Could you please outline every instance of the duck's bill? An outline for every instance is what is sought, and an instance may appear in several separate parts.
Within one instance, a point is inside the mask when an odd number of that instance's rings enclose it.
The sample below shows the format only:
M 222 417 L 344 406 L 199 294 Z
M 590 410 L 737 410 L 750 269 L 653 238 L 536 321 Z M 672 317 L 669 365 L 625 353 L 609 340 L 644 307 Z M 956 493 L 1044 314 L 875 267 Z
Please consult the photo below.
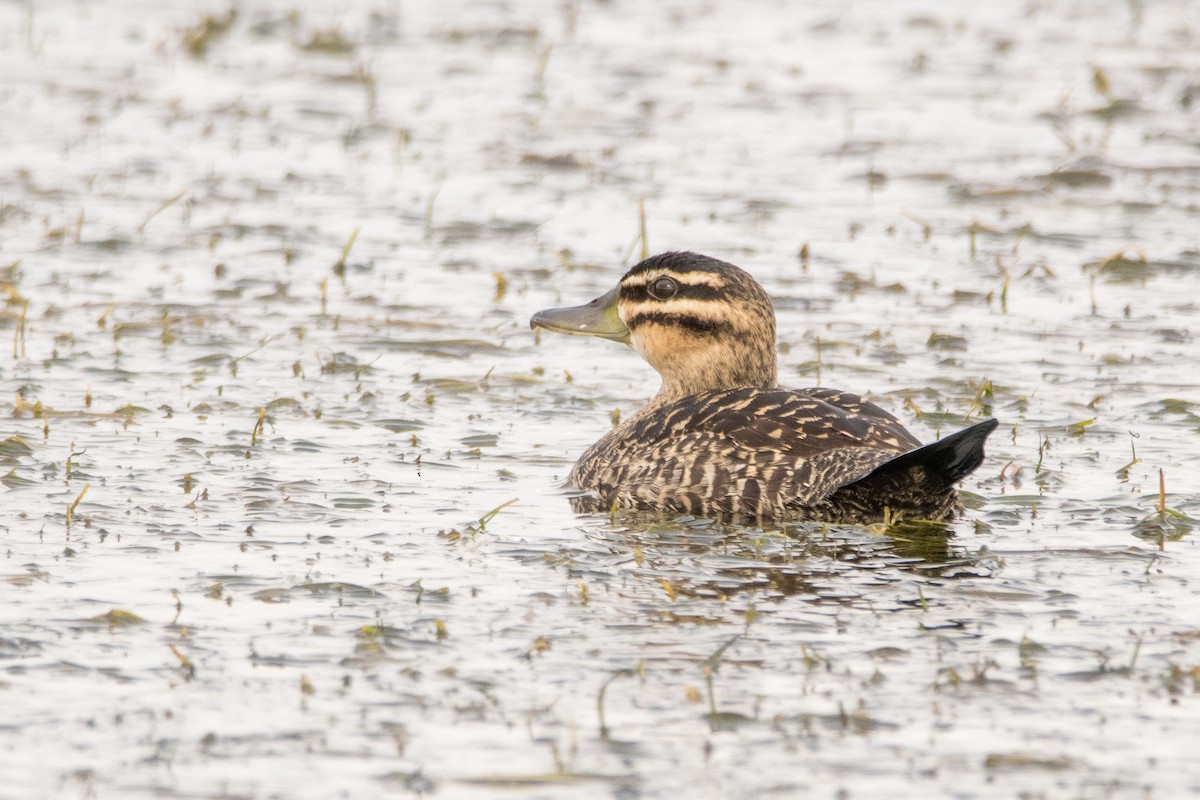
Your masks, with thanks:
M 543 328 L 554 332 L 573 335 L 595 336 L 625 343 L 630 343 L 629 331 L 620 319 L 617 308 L 619 293 L 619 287 L 586 304 L 574 307 L 550 309 L 537 312 L 530 320 L 531 328 Z

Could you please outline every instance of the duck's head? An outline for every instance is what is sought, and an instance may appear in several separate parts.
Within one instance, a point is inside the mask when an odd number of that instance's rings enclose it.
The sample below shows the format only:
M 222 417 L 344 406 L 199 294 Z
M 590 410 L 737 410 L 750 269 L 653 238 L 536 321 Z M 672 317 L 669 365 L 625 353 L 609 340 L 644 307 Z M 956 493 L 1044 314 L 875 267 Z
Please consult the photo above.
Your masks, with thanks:
M 630 269 L 612 291 L 582 306 L 543 310 L 532 316 L 531 326 L 565 334 L 596 336 L 630 344 L 664 379 L 657 401 L 668 401 L 703 391 L 750 386 L 776 386 L 775 327 L 774 311 L 766 291 L 745 271 L 727 262 L 688 252 L 657 254 Z

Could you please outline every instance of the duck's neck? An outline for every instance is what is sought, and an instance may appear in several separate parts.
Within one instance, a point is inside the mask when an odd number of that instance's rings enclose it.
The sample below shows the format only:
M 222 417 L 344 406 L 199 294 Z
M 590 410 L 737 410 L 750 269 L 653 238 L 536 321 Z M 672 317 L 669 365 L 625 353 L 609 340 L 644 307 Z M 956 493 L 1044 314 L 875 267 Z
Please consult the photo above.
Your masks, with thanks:
M 658 392 L 642 411 L 652 411 L 687 397 L 706 392 L 748 387 L 773 388 L 778 385 L 775 359 L 772 351 L 769 358 L 750 358 L 743 362 L 717 361 L 697 363 L 685 374 L 674 372 L 662 374 L 662 384 Z
M 716 335 L 697 335 L 678 328 L 655 328 L 653 336 L 634 335 L 632 344 L 648 363 L 658 371 L 662 379 L 661 387 L 647 408 L 653 409 L 705 392 L 747 387 L 771 388 L 777 386 L 774 320 L 768 315 L 741 325 L 737 330 Z

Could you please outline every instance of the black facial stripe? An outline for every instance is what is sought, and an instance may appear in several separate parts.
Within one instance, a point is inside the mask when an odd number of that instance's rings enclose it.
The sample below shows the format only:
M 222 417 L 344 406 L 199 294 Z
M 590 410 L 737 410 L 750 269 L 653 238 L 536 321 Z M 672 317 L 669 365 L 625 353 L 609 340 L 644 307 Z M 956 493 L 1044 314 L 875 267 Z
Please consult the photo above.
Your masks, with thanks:
M 726 334 L 732 331 L 732 325 L 726 321 L 705 318 L 692 314 L 659 312 L 639 312 L 624 322 L 631 332 L 645 324 L 656 324 L 683 328 L 694 333 L 711 335 Z
M 691 299 L 705 301 L 713 301 L 725 299 L 727 295 L 725 287 L 718 287 L 705 284 L 690 284 L 678 281 L 679 290 L 670 301 L 660 301 L 649 294 L 647 285 L 630 286 L 622 285 L 620 292 L 620 298 L 627 301 L 638 302 L 671 302 L 677 299 Z

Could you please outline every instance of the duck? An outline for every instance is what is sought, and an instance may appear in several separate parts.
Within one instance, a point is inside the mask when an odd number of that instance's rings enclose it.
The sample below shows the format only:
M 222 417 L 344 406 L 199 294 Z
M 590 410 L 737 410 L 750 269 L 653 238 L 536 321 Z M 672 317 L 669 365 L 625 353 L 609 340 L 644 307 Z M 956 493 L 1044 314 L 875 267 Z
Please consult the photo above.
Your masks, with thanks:
M 867 525 L 912 520 L 946 521 L 963 510 L 956 485 L 982 463 L 986 438 L 999 423 L 989 418 L 930 444 L 922 444 L 893 414 L 856 394 L 831 388 L 785 388 L 778 385 L 775 312 L 768 293 L 748 272 L 728 262 L 691 252 L 668 252 L 647 258 L 628 270 L 613 289 L 584 305 L 538 311 L 530 320 L 531 328 L 555 333 L 595 337 L 628 345 L 659 373 L 662 385 L 652 399 L 585 450 L 566 479 L 576 513 L 623 511 L 763 524 L 808 521 Z

